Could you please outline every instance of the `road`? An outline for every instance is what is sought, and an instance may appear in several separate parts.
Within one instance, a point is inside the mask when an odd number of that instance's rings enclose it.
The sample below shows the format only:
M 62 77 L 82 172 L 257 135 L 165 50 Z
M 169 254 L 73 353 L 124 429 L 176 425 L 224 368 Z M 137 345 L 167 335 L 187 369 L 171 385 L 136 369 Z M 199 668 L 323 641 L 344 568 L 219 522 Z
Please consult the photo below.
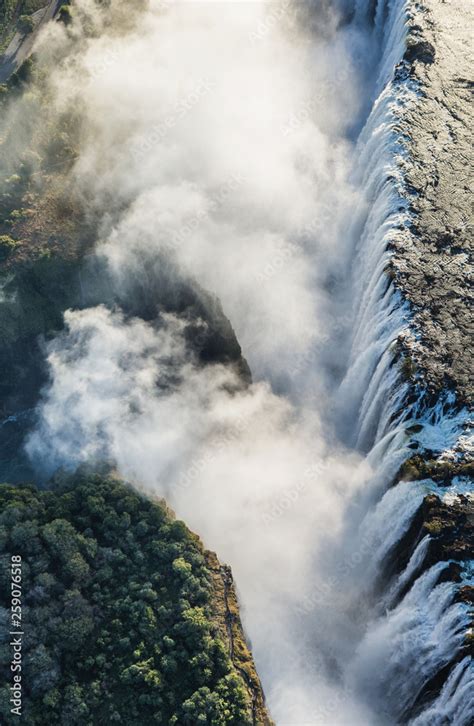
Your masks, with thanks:
M 17 32 L 11 41 L 0 61 L 0 83 L 5 83 L 9 78 L 31 54 L 36 39 L 42 27 L 54 17 L 62 3 L 62 0 L 52 0 L 46 6 L 32 15 L 35 25 L 34 30 L 30 33 Z

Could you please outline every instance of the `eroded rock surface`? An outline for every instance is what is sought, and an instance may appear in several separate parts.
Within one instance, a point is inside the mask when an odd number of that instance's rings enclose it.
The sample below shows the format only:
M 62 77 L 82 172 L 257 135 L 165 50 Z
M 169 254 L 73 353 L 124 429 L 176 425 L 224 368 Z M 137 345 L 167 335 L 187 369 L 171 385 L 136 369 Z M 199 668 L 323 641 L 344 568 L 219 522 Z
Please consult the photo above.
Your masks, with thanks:
M 407 158 L 404 165 L 412 224 L 411 232 L 394 250 L 393 262 L 398 286 L 411 304 L 414 312 L 414 326 L 418 339 L 414 354 L 416 362 L 422 369 L 425 381 L 433 390 L 447 386 L 455 389 L 459 399 L 466 401 L 473 396 L 472 360 L 472 298 L 470 257 L 473 247 L 473 206 L 471 197 L 473 158 L 471 136 L 474 120 L 472 101 L 472 29 L 474 21 L 474 5 L 463 0 L 424 0 L 408 4 L 411 18 L 407 49 L 398 73 L 409 81 L 416 94 L 404 111 L 400 131 L 407 140 Z
M 408 2 L 408 37 L 404 59 L 396 70 L 396 78 L 405 91 L 396 130 L 403 142 L 404 152 L 401 161 L 410 225 L 391 245 L 392 256 L 389 273 L 411 313 L 407 334 L 399 340 L 403 379 L 410 384 L 404 404 L 410 412 L 411 426 L 407 426 L 408 446 L 413 452 L 399 471 L 395 481 L 410 481 L 427 492 L 408 531 L 394 554 L 398 571 L 404 570 L 416 547 L 429 535 L 429 545 L 422 565 L 423 571 L 442 561 L 447 563 L 439 578 L 456 583 L 455 601 L 463 604 L 472 616 L 473 590 L 469 574 L 469 562 L 474 556 L 474 455 L 470 442 L 469 408 L 472 404 L 473 384 L 472 265 L 473 231 L 471 186 L 473 161 L 471 138 L 474 116 L 472 107 L 473 69 L 471 30 L 474 22 L 474 6 L 461 0 Z M 423 689 L 407 718 L 416 715 L 425 703 L 432 701 L 440 692 L 457 662 L 473 650 L 472 630 L 466 632 L 464 645 Z M 390 563 L 385 573 L 391 577 Z

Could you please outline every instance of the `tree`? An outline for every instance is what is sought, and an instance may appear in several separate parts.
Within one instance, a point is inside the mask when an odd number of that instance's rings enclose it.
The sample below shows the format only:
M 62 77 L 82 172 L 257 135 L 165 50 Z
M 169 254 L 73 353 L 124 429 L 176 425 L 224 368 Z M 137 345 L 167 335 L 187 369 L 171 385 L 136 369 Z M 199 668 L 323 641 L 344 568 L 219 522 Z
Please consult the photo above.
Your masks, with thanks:
M 200 541 L 180 522 L 176 522 L 164 503 L 152 503 L 120 482 L 96 476 L 77 476 L 63 483 L 57 491 L 39 491 L 31 487 L 22 489 L 0 485 L 0 545 L 4 561 L 0 573 L 6 578 L 0 591 L 0 617 L 9 618 L 8 578 L 11 553 L 20 551 L 22 559 L 25 629 L 35 637 L 24 641 L 24 678 L 29 685 L 24 694 L 24 720 L 29 726 L 62 725 L 89 726 L 94 723 L 122 723 L 128 726 L 154 726 L 158 724 L 247 726 L 250 708 L 242 679 L 233 666 L 211 614 L 212 583 Z M 0 651 L 0 682 L 10 682 L 8 646 L 3 658 Z M 8 694 L 0 691 L 0 720 L 10 725 Z
M 31 16 L 27 15 L 21 15 L 18 20 L 18 29 L 22 32 L 26 34 L 30 33 L 34 30 L 35 25 L 34 21 Z

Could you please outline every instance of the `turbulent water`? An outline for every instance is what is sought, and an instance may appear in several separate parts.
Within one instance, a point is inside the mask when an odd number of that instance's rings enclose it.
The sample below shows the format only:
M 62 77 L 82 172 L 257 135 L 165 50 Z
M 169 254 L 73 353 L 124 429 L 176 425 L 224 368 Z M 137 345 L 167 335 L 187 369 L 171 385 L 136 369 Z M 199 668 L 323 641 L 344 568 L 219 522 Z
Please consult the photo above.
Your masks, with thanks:
M 405 50 L 407 12 L 405 0 L 274 4 L 256 1 L 247 3 L 153 3 L 127 34 L 113 35 L 88 2 L 80 2 L 86 23 L 95 22 L 101 32 L 70 47 L 60 27 L 47 30 L 39 46 L 44 65 L 60 56 L 73 59 L 51 75 L 59 110 L 76 103 L 84 115 L 84 140 L 73 177 L 95 211 L 103 209 L 97 252 L 120 296 L 131 298 L 159 284 L 159 266 L 170 265 L 178 279 L 191 278 L 219 297 L 250 365 L 254 383 L 242 389 L 231 366 L 199 366 L 186 348 L 180 316 L 164 315 L 156 325 L 102 305 L 66 313 L 66 331 L 49 345 L 51 383 L 40 406 L 41 422 L 26 446 L 30 457 L 42 472 L 107 459 L 140 488 L 163 494 L 177 512 L 234 570 L 243 608 L 243 617 L 273 717 L 279 726 L 321 723 L 330 726 L 397 724 L 468 724 L 472 710 L 472 680 L 466 658 L 453 667 L 437 700 L 412 710 L 422 689 L 460 650 L 469 619 L 463 605 L 454 603 L 454 584 L 439 581 L 446 562 L 423 569 L 429 538 L 419 543 L 405 570 L 386 582 L 384 565 L 410 525 L 430 484 L 401 482 L 389 488 L 409 452 L 407 429 L 414 419 L 428 421 L 435 413 L 406 405 L 407 386 L 395 361 L 397 339 L 408 333 L 410 314 L 386 274 L 390 240 L 405 233 L 409 219 L 400 160 L 406 152 L 395 132 L 398 113 L 415 89 L 394 74 Z M 450 446 L 456 423 L 439 438 L 438 451 Z

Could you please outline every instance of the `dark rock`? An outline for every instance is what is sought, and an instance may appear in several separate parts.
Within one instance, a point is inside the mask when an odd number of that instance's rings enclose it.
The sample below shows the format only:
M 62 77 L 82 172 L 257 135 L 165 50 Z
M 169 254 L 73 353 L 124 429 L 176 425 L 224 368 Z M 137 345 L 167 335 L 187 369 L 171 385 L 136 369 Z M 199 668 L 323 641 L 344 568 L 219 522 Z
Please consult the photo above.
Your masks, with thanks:
M 404 56 L 405 60 L 411 63 L 415 61 L 418 61 L 425 64 L 430 64 L 434 62 L 436 53 L 435 48 L 432 43 L 422 40 L 419 41 L 409 42 Z

